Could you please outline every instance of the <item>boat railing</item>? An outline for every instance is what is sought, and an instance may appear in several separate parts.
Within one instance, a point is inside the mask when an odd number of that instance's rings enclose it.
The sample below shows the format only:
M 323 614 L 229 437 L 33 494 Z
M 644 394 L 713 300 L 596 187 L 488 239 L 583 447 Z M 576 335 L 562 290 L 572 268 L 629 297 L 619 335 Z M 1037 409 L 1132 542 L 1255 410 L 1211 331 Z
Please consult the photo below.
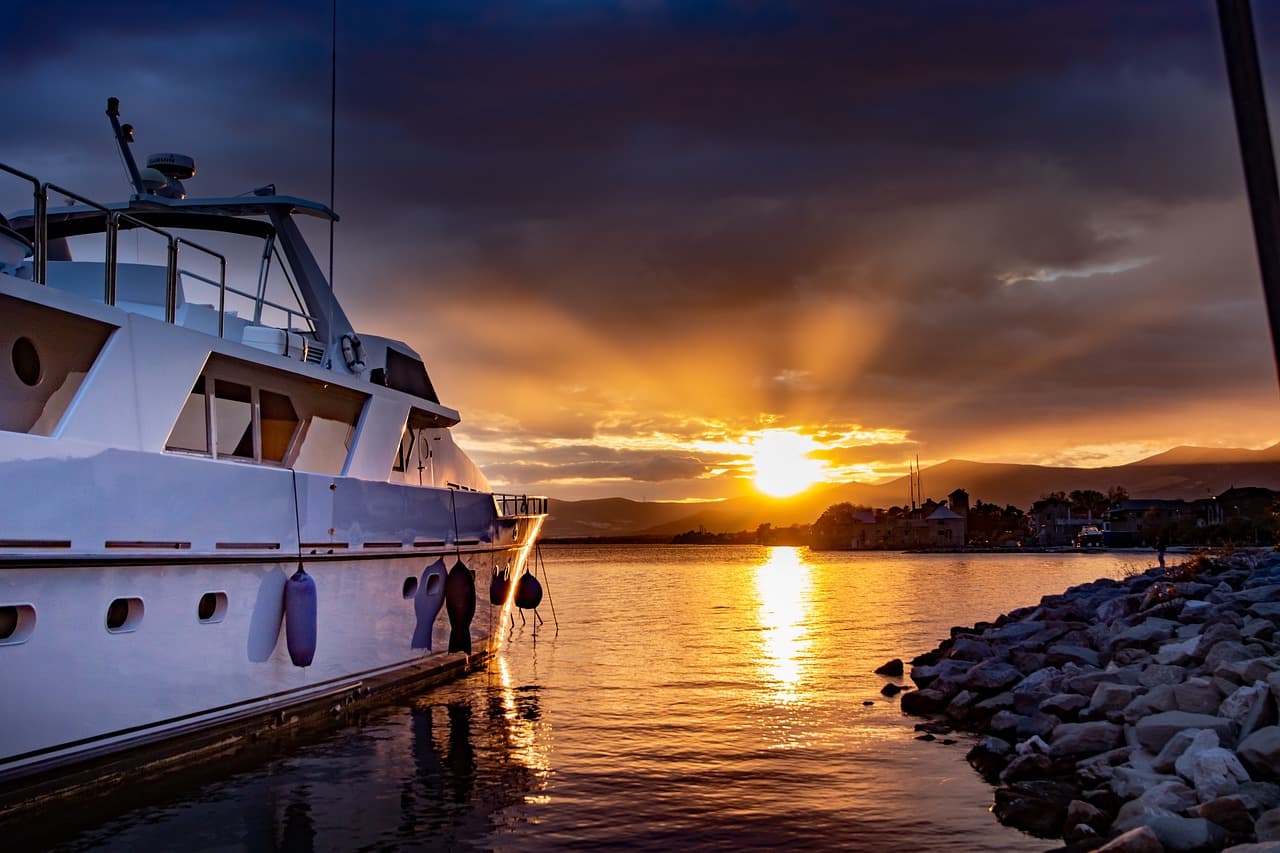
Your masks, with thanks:
M 501 517 L 540 515 L 547 514 L 549 506 L 549 498 L 542 496 L 520 495 L 494 493 L 493 496 Z
M 288 331 L 308 331 L 303 328 L 294 329 L 294 318 L 305 321 L 314 329 L 316 318 L 301 311 L 272 302 L 257 294 L 251 294 L 229 287 L 226 282 L 227 259 L 224 255 L 186 238 L 178 236 L 148 223 L 131 214 L 112 209 L 78 193 L 1 163 L 0 171 L 31 184 L 33 197 L 31 278 L 35 284 L 48 285 L 48 199 L 51 191 L 103 214 L 105 233 L 103 299 L 105 304 L 115 307 L 117 299 L 118 239 L 120 227 L 141 228 L 159 235 L 166 243 L 166 284 L 164 318 L 167 323 L 176 323 L 179 275 L 184 275 L 219 288 L 218 337 L 225 337 L 226 301 L 227 292 L 254 301 L 256 312 L 265 306 L 284 312 Z M 218 280 L 178 269 L 179 249 L 186 247 L 212 257 L 219 265 Z
M 225 284 L 224 281 L 219 281 L 185 269 L 179 269 L 179 275 L 220 289 L 220 313 L 225 314 L 225 297 L 227 293 L 252 301 L 256 310 L 260 311 L 261 307 L 266 307 L 282 312 L 286 319 L 285 332 L 313 333 L 317 318 L 302 311 L 272 301 Z M 307 322 L 307 326 L 293 324 L 295 319 Z

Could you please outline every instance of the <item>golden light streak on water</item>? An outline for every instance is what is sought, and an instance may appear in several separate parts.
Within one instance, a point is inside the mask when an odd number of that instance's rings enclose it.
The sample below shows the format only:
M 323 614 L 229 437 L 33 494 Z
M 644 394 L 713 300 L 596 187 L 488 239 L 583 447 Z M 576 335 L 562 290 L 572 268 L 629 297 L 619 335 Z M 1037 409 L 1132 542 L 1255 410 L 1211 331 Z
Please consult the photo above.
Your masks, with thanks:
M 511 572 L 507 596 L 500 613 L 498 630 L 492 635 L 492 647 L 495 651 L 500 648 L 505 641 L 509 640 L 513 628 L 514 600 L 516 586 L 527 565 L 529 557 L 533 550 L 533 543 L 537 541 L 545 516 L 538 516 L 530 519 L 531 527 L 526 538 L 526 544 L 517 553 Z M 544 597 L 548 593 L 544 587 Z
M 807 622 L 811 581 L 811 568 L 801 557 L 799 547 L 780 547 L 770 548 L 768 560 L 755 568 L 754 580 L 758 597 L 757 614 L 763 646 L 760 663 L 765 683 L 772 686 L 771 698 L 779 704 L 791 704 L 802 700 L 803 664 L 811 643 Z

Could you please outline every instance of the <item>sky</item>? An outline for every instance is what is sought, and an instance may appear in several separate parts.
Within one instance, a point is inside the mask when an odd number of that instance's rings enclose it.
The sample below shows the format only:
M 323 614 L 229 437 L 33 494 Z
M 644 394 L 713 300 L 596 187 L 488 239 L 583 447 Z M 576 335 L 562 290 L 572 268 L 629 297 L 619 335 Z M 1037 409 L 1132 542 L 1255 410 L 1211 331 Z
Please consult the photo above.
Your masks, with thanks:
M 1127 462 L 1182 444 L 1259 447 L 1280 441 L 1280 407 L 1214 7 L 1209 0 L 846 2 L 563 0 L 338 4 L 335 292 L 359 329 L 403 340 L 423 354 L 441 400 L 463 412 L 456 436 L 499 488 L 571 498 L 699 499 L 751 494 L 751 449 L 769 430 L 793 433 L 827 481 L 878 481 L 949 458 L 1092 466 Z M 273 181 L 283 193 L 328 200 L 331 6 L 327 3 L 94 3 L 24 4 L 6 49 L 6 119 L 0 123 L 0 160 L 98 198 L 121 198 L 127 189 L 102 110 L 111 95 L 138 130 L 137 152 L 180 150 L 199 162 L 189 194 L 228 195 Z M 1272 114 L 1280 84 L 1280 8 L 1255 8 Z M 6 186 L 5 209 L 29 206 Z

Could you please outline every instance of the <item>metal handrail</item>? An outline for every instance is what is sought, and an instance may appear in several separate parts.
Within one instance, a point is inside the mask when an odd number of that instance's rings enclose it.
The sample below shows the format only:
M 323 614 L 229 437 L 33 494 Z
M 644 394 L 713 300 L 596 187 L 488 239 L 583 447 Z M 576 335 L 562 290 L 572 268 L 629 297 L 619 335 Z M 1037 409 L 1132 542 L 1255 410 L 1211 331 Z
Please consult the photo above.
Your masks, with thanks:
M 33 187 L 34 228 L 33 251 L 33 280 L 39 284 L 45 284 L 47 249 L 47 195 L 40 180 L 34 176 L 0 163 L 0 170 L 31 183 Z
M 502 516 L 546 515 L 549 508 L 549 498 L 544 496 L 520 495 L 497 493 L 492 494 Z
M 226 286 L 227 259 L 224 255 L 198 243 L 172 234 L 123 211 L 114 210 L 87 197 L 59 185 L 41 181 L 34 176 L 0 163 L 0 171 L 32 183 L 34 203 L 33 218 L 32 262 L 34 283 L 47 286 L 48 233 L 48 197 L 51 190 L 101 213 L 105 220 L 104 303 L 114 307 L 117 297 L 118 235 L 122 221 L 133 227 L 140 227 L 160 235 L 167 243 L 165 323 L 176 324 L 179 245 L 185 245 L 218 259 L 220 276 L 217 281 L 189 272 L 185 274 L 219 288 L 218 337 L 225 338 L 226 291 L 254 301 L 256 305 L 266 305 L 285 313 L 289 331 L 293 331 L 293 318 L 298 317 L 311 325 L 313 333 L 316 317 Z
M 288 326 L 286 330 L 303 332 L 312 331 L 301 327 L 295 329 L 292 324 L 292 320 L 295 316 L 314 324 L 316 318 L 303 312 L 285 306 L 218 282 L 189 270 L 179 270 L 179 274 L 216 287 L 221 287 L 227 292 L 252 301 L 256 306 L 264 305 L 285 313 Z
M 220 266 L 218 331 L 218 338 L 223 339 L 225 330 L 225 297 L 227 288 L 226 281 L 226 260 L 225 256 L 194 242 L 181 237 L 177 237 L 173 251 L 174 264 L 172 276 L 174 283 L 174 295 L 176 303 L 176 286 L 177 278 L 176 255 L 177 251 L 176 244 L 185 245 L 218 259 Z M 170 322 L 176 321 L 176 316 L 168 321 Z M 168 305 L 165 310 L 168 312 Z
M 48 194 L 51 190 L 103 213 L 105 225 L 104 229 L 106 242 L 104 264 L 104 302 L 112 307 L 115 303 L 116 287 L 115 274 L 117 245 L 116 236 L 117 231 L 116 224 L 117 213 L 105 206 L 86 197 L 58 185 L 47 182 L 42 185 L 42 194 L 47 202 Z M 44 228 L 47 236 L 47 209 L 45 216 L 37 219 L 36 230 L 41 230 L 39 219 L 45 219 Z

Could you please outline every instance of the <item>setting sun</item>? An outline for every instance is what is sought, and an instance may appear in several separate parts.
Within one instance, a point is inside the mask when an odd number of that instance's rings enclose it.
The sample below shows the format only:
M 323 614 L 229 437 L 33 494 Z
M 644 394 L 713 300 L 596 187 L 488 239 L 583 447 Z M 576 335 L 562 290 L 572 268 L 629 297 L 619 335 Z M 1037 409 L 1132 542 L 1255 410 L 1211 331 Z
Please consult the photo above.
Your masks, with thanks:
M 788 430 L 775 429 L 764 431 L 752 446 L 752 460 L 755 486 L 762 492 L 773 497 L 788 497 L 804 490 L 823 478 L 825 471 L 824 464 L 808 455 L 819 447 L 813 439 Z

